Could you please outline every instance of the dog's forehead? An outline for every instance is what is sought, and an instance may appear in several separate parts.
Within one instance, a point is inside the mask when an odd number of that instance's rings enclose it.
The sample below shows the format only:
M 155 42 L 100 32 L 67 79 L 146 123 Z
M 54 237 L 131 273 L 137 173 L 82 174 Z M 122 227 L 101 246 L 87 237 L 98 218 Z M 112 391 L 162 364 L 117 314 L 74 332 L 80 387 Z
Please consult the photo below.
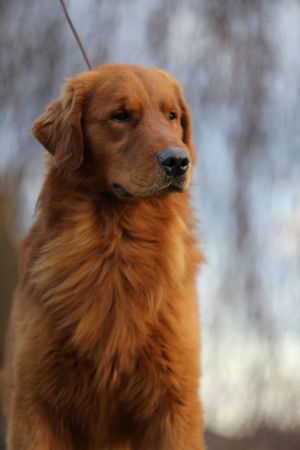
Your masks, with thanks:
M 137 98 L 140 102 L 145 102 L 156 99 L 160 101 L 172 102 L 175 97 L 175 90 L 174 86 L 176 82 L 169 75 L 162 71 L 155 69 L 138 66 L 117 66 L 115 67 L 110 67 L 105 70 L 99 71 L 99 76 L 98 81 L 94 87 L 93 92 L 93 96 L 98 99 L 113 100 L 119 99 L 132 101 Z

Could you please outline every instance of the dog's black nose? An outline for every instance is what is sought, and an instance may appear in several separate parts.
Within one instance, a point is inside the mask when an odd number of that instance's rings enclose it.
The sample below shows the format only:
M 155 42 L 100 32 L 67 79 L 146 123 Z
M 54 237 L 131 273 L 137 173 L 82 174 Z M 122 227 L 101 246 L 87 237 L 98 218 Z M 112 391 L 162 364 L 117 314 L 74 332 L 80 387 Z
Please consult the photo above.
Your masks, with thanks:
M 179 148 L 164 148 L 158 155 L 158 162 L 161 168 L 165 171 L 166 175 L 171 176 L 177 176 L 184 175 L 188 168 L 190 163 L 188 155 L 185 151 Z

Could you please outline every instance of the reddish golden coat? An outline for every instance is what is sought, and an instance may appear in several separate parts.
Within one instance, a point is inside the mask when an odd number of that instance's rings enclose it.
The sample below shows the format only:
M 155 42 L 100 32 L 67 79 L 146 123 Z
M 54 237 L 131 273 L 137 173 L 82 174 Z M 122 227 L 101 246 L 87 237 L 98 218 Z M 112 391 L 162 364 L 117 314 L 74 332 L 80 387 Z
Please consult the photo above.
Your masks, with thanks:
M 202 421 L 198 393 L 199 363 L 199 331 L 195 284 L 196 270 L 201 259 L 192 234 L 192 221 L 187 190 L 190 180 L 190 172 L 181 193 L 164 193 L 159 171 L 153 161 L 155 153 L 161 148 L 174 145 L 184 147 L 194 160 L 189 113 L 178 84 L 163 71 L 135 66 L 110 65 L 69 79 L 60 99 L 53 103 L 34 124 L 33 133 L 52 154 L 47 175 L 38 204 L 37 218 L 24 245 L 20 280 L 13 308 L 8 343 L 6 370 L 6 412 L 8 423 L 8 450 L 130 449 L 135 450 L 203 450 Z M 118 96 L 130 112 L 130 122 L 121 124 L 108 119 L 110 112 L 105 112 Z M 118 198 L 112 187 L 117 180 L 131 195 L 127 198 Z M 172 124 L 162 118 L 170 108 L 177 110 L 178 120 Z

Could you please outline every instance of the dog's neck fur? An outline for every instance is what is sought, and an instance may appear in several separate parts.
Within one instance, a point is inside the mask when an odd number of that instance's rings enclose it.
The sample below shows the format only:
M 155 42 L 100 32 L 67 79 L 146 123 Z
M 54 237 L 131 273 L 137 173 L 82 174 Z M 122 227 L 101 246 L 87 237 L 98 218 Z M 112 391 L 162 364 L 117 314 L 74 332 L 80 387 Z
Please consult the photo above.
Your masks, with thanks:
M 47 240 L 32 243 L 30 235 L 27 242 L 30 271 L 30 287 L 36 299 L 43 303 L 56 329 L 60 329 L 69 334 L 74 345 L 79 352 L 91 357 L 101 348 L 101 356 L 105 358 L 105 348 L 116 351 L 120 342 L 129 352 L 135 352 L 135 346 L 147 338 L 149 331 L 160 319 L 162 312 L 167 308 L 171 314 L 176 314 L 176 305 L 172 304 L 170 293 L 182 290 L 187 275 L 195 272 L 200 257 L 197 252 L 189 258 L 189 268 L 185 259 L 186 247 L 193 238 L 185 218 L 190 216 L 188 194 L 173 194 L 164 198 L 138 199 L 128 202 L 110 199 L 105 196 L 95 198 L 60 179 L 52 169 L 47 177 L 41 194 L 40 209 L 34 229 L 44 229 L 40 235 L 47 236 Z

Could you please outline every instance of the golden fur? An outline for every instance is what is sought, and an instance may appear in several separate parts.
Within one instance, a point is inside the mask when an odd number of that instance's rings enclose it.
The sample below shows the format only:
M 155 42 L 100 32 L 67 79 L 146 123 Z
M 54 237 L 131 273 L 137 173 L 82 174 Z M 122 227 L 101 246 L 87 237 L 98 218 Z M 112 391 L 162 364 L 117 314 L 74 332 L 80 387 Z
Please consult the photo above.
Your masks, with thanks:
M 193 236 L 193 222 L 187 189 L 191 178 L 191 167 L 178 185 L 166 184 L 155 157 L 162 148 L 170 147 L 183 148 L 194 162 L 195 156 L 191 138 L 190 115 L 178 83 L 163 71 L 139 66 L 107 65 L 68 80 L 59 99 L 51 104 L 33 126 L 33 133 L 50 153 L 47 176 L 39 199 L 37 217 L 23 248 L 20 279 L 10 321 L 5 370 L 6 381 L 5 410 L 7 422 L 7 450 L 89 450 L 112 449 L 149 450 L 203 450 L 202 414 L 198 396 L 199 364 L 199 330 L 195 280 L 197 268 L 202 259 Z

